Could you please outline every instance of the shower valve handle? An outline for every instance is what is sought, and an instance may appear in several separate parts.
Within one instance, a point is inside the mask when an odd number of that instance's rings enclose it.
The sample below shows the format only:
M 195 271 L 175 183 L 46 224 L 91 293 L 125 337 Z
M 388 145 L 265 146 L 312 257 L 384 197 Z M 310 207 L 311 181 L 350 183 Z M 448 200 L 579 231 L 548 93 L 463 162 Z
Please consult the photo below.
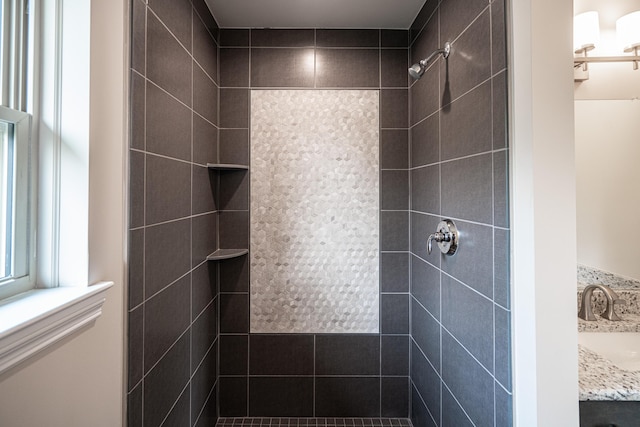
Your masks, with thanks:
M 435 241 L 438 245 L 442 253 L 448 255 L 453 255 L 457 250 L 459 234 L 455 224 L 450 220 L 444 220 L 439 222 L 436 232 L 429 235 L 427 242 L 427 250 L 430 255 L 432 251 L 432 242 Z

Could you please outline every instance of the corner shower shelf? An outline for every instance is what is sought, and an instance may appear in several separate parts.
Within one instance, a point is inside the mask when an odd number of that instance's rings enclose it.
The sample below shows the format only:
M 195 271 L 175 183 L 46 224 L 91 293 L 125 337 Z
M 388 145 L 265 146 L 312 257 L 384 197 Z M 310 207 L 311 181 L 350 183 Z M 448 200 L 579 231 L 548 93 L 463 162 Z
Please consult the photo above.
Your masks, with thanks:
M 242 256 L 248 253 L 248 249 L 218 249 L 205 258 L 209 261 L 217 261 L 234 258 Z
M 245 165 L 235 164 L 231 164 L 211 163 L 207 163 L 207 166 L 209 169 L 222 171 L 247 170 L 249 169 L 249 166 Z

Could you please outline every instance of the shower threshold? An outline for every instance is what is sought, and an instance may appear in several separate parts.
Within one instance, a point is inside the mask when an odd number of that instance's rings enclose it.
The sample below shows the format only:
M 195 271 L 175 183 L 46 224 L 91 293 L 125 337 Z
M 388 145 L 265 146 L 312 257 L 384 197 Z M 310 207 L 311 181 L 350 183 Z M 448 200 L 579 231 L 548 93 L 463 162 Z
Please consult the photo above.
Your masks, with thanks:
M 219 418 L 216 427 L 244 426 L 265 427 L 412 427 L 411 421 L 406 418 L 297 418 L 275 417 L 229 417 L 225 418 Z

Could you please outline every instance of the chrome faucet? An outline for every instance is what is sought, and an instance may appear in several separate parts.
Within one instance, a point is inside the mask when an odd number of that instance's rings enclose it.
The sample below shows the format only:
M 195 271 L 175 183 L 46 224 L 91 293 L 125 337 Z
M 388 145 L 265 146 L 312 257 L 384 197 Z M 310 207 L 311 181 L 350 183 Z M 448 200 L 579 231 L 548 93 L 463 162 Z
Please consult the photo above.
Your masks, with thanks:
M 581 300 L 581 307 L 578 314 L 579 318 L 589 321 L 595 321 L 596 317 L 593 313 L 591 298 L 594 290 L 599 289 L 603 292 L 607 300 L 606 310 L 600 316 L 604 318 L 613 321 L 623 320 L 614 312 L 614 304 L 626 304 L 626 301 L 620 298 L 609 286 L 598 284 L 592 284 L 585 287 L 582 293 Z

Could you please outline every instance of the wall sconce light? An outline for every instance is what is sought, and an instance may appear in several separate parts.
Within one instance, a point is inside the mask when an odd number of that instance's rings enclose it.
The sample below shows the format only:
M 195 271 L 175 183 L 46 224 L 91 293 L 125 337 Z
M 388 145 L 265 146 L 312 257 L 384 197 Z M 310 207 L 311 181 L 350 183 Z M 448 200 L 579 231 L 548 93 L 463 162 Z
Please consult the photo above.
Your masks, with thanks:
M 633 52 L 633 55 L 629 56 L 624 55 L 618 56 L 603 56 L 589 57 L 587 52 L 595 48 L 599 41 L 599 24 L 598 13 L 594 11 L 590 11 L 574 16 L 574 53 L 579 56 L 574 56 L 574 69 L 582 68 L 582 77 L 576 77 L 576 80 L 584 80 L 588 79 L 587 67 L 588 63 L 599 62 L 632 62 L 634 71 L 638 69 L 640 44 L 640 11 L 633 12 L 618 19 L 616 29 L 619 44 L 624 52 Z
M 633 52 L 634 56 L 638 57 L 638 53 L 640 46 L 640 11 L 636 11 L 619 18 L 616 22 L 616 29 L 618 41 L 624 52 Z M 638 60 L 634 60 L 634 70 L 638 70 Z

